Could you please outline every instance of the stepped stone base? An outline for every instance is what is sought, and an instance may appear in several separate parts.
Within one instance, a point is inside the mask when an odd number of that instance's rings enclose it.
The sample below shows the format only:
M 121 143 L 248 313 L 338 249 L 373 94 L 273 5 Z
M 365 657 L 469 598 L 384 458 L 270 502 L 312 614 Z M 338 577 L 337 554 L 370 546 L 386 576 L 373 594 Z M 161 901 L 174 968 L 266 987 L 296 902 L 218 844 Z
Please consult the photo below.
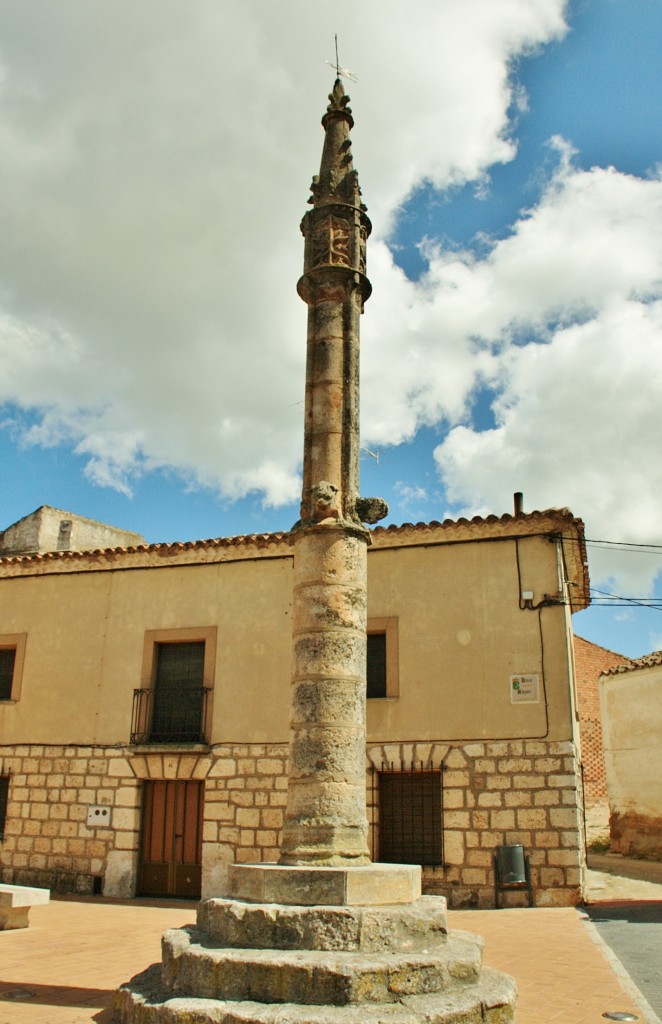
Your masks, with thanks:
M 380 952 L 404 952 L 436 949 L 444 946 L 447 936 L 446 900 L 442 897 L 429 896 L 404 906 L 351 907 L 341 906 L 313 907 L 250 903 L 218 898 L 205 901 L 198 909 L 198 926 L 216 945 L 252 949 L 314 950 Z
M 258 870 L 235 866 L 230 873 L 229 896 L 205 901 L 198 908 L 197 927 L 168 930 L 162 937 L 162 962 L 137 976 L 114 995 L 116 1024 L 400 1024 L 510 1024 L 514 1021 L 515 985 L 509 977 L 482 968 L 482 938 L 468 933 L 447 931 L 446 899 L 420 895 L 420 869 L 394 865 L 372 865 L 367 868 L 289 868 L 261 865 Z M 286 898 L 278 903 L 256 898 L 277 892 Z M 314 896 L 323 898 L 311 905 Z
M 223 1001 L 202 997 L 184 997 L 171 993 L 162 986 L 158 964 L 132 979 L 131 989 L 122 988 L 116 996 L 116 1021 L 140 1024 L 511 1024 L 514 1020 L 515 985 L 510 977 L 484 968 L 480 984 L 452 990 L 443 994 L 404 996 L 396 1002 L 336 1006 L 308 1004 L 268 1004 L 251 1001 Z

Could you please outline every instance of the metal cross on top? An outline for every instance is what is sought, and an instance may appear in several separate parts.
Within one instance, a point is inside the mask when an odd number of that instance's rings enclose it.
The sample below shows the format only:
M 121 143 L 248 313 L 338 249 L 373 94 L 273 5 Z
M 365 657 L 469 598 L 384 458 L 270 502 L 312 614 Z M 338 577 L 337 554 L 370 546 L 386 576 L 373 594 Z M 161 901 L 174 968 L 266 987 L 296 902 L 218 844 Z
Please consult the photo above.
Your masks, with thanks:
M 335 69 L 337 78 L 341 78 L 342 77 L 354 82 L 358 82 L 358 77 L 349 69 L 340 65 L 338 53 L 338 38 L 336 33 L 335 35 L 335 54 L 336 56 L 335 63 L 325 60 L 327 64 Z

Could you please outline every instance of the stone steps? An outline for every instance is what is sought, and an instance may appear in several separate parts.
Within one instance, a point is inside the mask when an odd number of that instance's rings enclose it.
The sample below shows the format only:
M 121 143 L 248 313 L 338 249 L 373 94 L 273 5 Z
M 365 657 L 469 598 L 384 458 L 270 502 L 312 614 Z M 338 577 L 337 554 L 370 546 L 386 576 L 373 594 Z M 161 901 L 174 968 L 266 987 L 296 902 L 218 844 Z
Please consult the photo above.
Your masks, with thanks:
M 420 895 L 420 868 L 375 865 L 368 868 L 290 869 L 261 865 L 250 868 L 233 867 L 231 893 L 206 901 L 198 907 L 198 925 L 166 931 L 162 938 L 162 962 L 132 980 L 115 994 L 115 1024 L 513 1024 L 516 987 L 510 977 L 482 969 L 483 940 L 479 935 L 447 930 L 446 899 Z M 290 902 L 265 902 L 264 893 L 275 889 Z M 313 906 L 301 899 L 314 893 L 325 901 Z M 414 896 L 406 903 L 403 898 L 411 888 Z
M 341 1006 L 281 1003 L 271 1004 L 248 1000 L 234 1001 L 175 995 L 162 985 L 159 965 L 154 965 L 115 993 L 115 1021 L 119 1024 L 182 1024 L 317 1024 L 512 1024 L 514 1019 L 515 985 L 510 977 L 484 968 L 479 983 L 462 987 L 445 994 L 403 996 L 399 1001 L 384 1003 L 357 1003 Z
M 197 916 L 198 926 L 212 941 L 221 945 L 246 949 L 254 948 L 325 950 L 376 952 L 406 952 L 440 948 L 445 944 L 447 932 L 446 900 L 442 897 L 422 896 L 408 906 L 351 907 L 347 906 L 307 907 L 279 906 L 269 903 L 251 903 L 225 898 L 210 899 L 200 905 Z
M 165 932 L 162 941 L 162 980 L 169 990 L 193 996 L 229 1000 L 248 1000 L 267 1003 L 326 1004 L 340 1006 L 352 1003 L 387 1003 L 405 996 L 444 992 L 463 984 L 476 984 L 480 978 L 482 957 L 482 940 L 468 933 L 452 932 L 443 947 L 428 952 L 400 953 L 373 953 L 306 950 L 242 949 L 210 946 L 206 935 L 198 930 L 184 928 Z

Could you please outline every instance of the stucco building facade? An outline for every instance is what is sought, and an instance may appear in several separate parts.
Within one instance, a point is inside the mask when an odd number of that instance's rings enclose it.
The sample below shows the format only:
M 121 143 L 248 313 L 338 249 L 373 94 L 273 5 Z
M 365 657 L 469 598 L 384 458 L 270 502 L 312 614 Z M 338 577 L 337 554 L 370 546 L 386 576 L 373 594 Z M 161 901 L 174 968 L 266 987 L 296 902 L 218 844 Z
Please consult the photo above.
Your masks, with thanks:
M 604 673 L 600 679 L 600 695 L 609 811 L 611 852 L 654 860 L 662 860 L 662 753 L 660 746 L 660 736 L 662 732 L 662 651 L 658 651 Z
M 6 652 L 0 694 L 0 861 L 2 880 L 112 896 L 147 894 L 214 895 L 222 886 L 227 863 L 277 860 L 286 801 L 292 598 L 292 535 L 283 533 L 175 544 L 139 545 L 86 552 L 64 551 L 0 559 L 0 653 Z M 569 905 L 580 899 L 584 861 L 571 614 L 589 603 L 583 524 L 565 510 L 373 529 L 368 556 L 368 686 L 366 775 L 372 859 L 423 863 L 426 891 L 446 894 L 451 906 L 490 906 L 494 900 L 493 852 L 498 845 L 522 843 L 529 857 L 536 904 Z

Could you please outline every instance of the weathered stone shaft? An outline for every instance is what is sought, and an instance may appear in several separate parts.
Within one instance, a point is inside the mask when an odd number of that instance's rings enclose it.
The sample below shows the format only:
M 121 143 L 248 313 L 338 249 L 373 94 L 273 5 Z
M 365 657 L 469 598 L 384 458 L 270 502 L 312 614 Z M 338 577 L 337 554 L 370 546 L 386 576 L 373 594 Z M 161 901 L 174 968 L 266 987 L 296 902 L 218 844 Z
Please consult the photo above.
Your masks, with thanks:
M 294 538 L 293 665 L 290 761 L 288 800 L 280 859 L 283 864 L 315 863 L 320 864 L 365 863 L 369 861 L 365 799 L 365 672 L 366 650 L 366 570 L 367 538 L 362 531 L 332 525 L 298 530 Z
M 293 531 L 294 558 L 292 699 L 288 796 L 280 858 L 281 864 L 357 864 L 369 862 L 365 797 L 365 691 L 368 534 L 356 509 L 359 492 L 359 319 L 371 287 L 365 275 L 366 242 L 370 229 L 352 160 L 349 133 L 353 122 L 341 82 L 337 79 L 323 121 L 325 136 L 320 172 L 312 184 L 312 208 L 301 221 L 305 240 L 304 271 L 297 291 L 308 306 L 306 388 L 301 519 Z
M 343 280 L 340 274 L 325 274 L 322 280 L 316 281 L 311 289 L 308 324 L 304 449 L 304 465 L 301 516 L 303 524 L 315 519 L 315 485 L 322 481 L 330 482 L 337 491 L 332 512 L 350 521 L 355 520 L 355 504 L 358 496 L 359 476 L 359 376 L 358 323 L 361 310 L 361 296 L 346 279 L 346 271 Z

